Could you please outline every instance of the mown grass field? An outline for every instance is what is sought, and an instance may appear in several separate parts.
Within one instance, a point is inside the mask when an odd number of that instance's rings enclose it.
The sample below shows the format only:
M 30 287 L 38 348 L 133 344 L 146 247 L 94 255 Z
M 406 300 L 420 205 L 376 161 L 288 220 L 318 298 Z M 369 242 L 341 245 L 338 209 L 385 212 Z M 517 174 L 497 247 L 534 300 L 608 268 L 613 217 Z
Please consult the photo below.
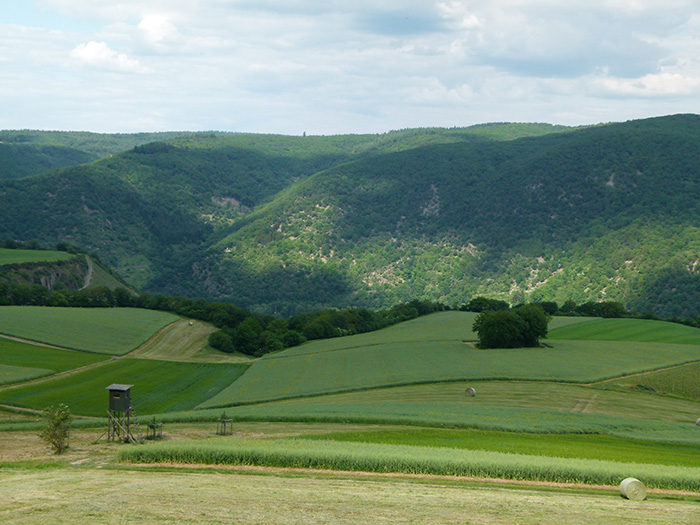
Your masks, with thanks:
M 51 404 L 66 403 L 74 414 L 89 416 L 105 416 L 108 406 L 108 395 L 105 388 L 114 383 L 135 385 L 132 389 L 132 403 L 140 414 L 152 414 L 174 410 L 188 410 L 217 393 L 236 379 L 245 369 L 247 365 L 231 364 L 182 363 L 140 359 L 125 358 L 107 363 L 96 370 L 88 370 L 71 375 L 48 380 L 39 389 L 32 385 L 0 391 L 0 403 L 41 410 Z
M 0 333 L 66 348 L 111 355 L 123 355 L 142 344 L 162 328 L 176 321 L 178 317 L 165 312 L 127 308 L 56 308 L 25 306 L 0 306 Z
M 17 264 L 43 262 L 54 262 L 72 259 L 76 256 L 70 253 L 47 250 L 34 250 L 12 249 L 0 248 L 0 266 L 12 264 Z

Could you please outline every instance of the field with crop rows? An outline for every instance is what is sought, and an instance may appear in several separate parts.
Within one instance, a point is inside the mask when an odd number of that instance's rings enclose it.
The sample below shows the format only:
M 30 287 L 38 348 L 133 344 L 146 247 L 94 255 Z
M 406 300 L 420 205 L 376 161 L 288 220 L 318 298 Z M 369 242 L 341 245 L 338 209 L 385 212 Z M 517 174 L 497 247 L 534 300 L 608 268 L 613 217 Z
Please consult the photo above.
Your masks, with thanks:
M 652 342 L 670 344 L 700 345 L 700 330 L 687 326 L 663 321 L 634 319 L 597 319 L 581 324 L 571 324 L 551 329 L 548 335 L 549 340 L 587 340 L 639 342 Z
M 135 385 L 132 389 L 132 402 L 140 414 L 150 414 L 175 410 L 188 410 L 215 394 L 235 380 L 245 370 L 246 365 L 228 364 L 182 363 L 126 358 L 109 362 L 99 367 L 99 371 L 89 370 L 71 375 L 47 380 L 40 389 L 32 385 L 0 391 L 0 403 L 36 409 L 41 409 L 52 404 L 66 403 L 74 414 L 93 416 L 105 415 L 108 405 L 108 395 L 105 388 L 114 383 Z
M 110 355 L 123 355 L 134 349 L 151 337 L 160 329 L 176 321 L 178 317 L 166 312 L 128 308 L 56 308 L 25 306 L 0 306 L 0 333 L 66 348 Z
M 700 490 L 700 469 L 696 468 L 651 464 L 641 464 L 587 459 L 547 457 L 499 452 L 423 446 L 390 445 L 370 443 L 341 442 L 330 440 L 280 439 L 253 440 L 232 439 L 204 442 L 167 443 L 145 448 L 131 448 L 120 451 L 119 458 L 139 463 L 160 462 L 207 464 L 252 465 L 373 472 L 399 472 L 413 474 L 486 477 L 508 479 L 535 480 L 570 483 L 603 484 L 618 484 L 619 480 L 629 476 L 644 479 L 649 487 L 696 491 Z
M 0 385 L 10 383 L 19 382 L 54 373 L 84 366 L 106 359 L 108 357 L 75 351 L 50 348 L 19 342 L 0 337 L 0 366 L 4 367 L 5 372 L 0 372 Z M 16 370 L 12 374 L 12 369 Z
M 700 363 L 692 363 L 685 365 L 652 372 L 637 376 L 634 376 L 609 382 L 610 384 L 627 389 L 651 390 L 653 392 L 660 393 L 695 401 L 700 401 Z
M 553 318 L 550 336 L 539 349 L 478 350 L 471 329 L 475 313 L 441 312 L 369 334 L 313 342 L 242 363 L 239 356 L 217 353 L 206 345 L 213 326 L 170 316 L 168 326 L 126 357 L 40 347 L 0 339 L 0 381 L 19 381 L 0 388 L 0 405 L 14 407 L 0 427 L 3 431 L 36 436 L 36 417 L 16 415 L 23 408 L 39 410 L 50 404 L 67 403 L 75 416 L 105 416 L 108 403 L 106 388 L 111 383 L 131 384 L 132 402 L 144 424 L 153 415 L 163 423 L 167 440 L 138 447 L 105 446 L 104 453 L 117 454 L 124 471 L 149 469 L 129 463 L 169 462 L 220 465 L 243 465 L 443 476 L 470 476 L 544 482 L 617 485 L 627 476 L 638 477 L 651 489 L 690 491 L 681 497 L 700 500 L 700 433 L 695 423 L 700 413 L 691 389 L 700 361 L 700 331 L 666 323 L 619 319 Z M 74 424 L 78 432 L 104 433 L 104 419 L 78 419 Z M 233 420 L 234 437 L 214 436 L 217 420 L 224 415 Z M 134 318 L 152 312 L 126 310 L 117 329 L 129 331 Z M 52 314 L 67 323 L 92 309 Z M 72 462 L 93 461 L 90 444 Z M 24 385 L 18 382 L 58 371 L 65 373 Z M 660 395 L 662 385 L 678 385 L 674 395 Z M 40 319 L 43 309 L 29 309 L 26 318 Z M 466 396 L 467 388 L 474 388 L 476 396 Z M 143 335 L 158 331 L 152 326 Z
M 571 382 L 586 383 L 700 360 L 700 345 L 653 342 L 548 339 L 543 348 L 481 350 L 465 342 L 475 338 L 470 330 L 475 314 L 459 312 L 445 312 L 425 317 L 373 333 L 314 342 L 276 354 L 269 354 L 254 364 L 241 379 L 201 406 L 205 408 L 407 384 L 465 380 L 515 380 Z M 555 333 L 561 330 L 594 327 L 598 321 L 572 319 L 569 324 L 564 317 Z M 671 323 L 662 323 L 662 329 Z M 634 320 L 624 320 L 634 324 Z
M 12 249 L 0 248 L 0 266 L 4 265 L 43 262 L 54 262 L 72 259 L 76 256 L 70 253 L 46 250 L 34 250 Z

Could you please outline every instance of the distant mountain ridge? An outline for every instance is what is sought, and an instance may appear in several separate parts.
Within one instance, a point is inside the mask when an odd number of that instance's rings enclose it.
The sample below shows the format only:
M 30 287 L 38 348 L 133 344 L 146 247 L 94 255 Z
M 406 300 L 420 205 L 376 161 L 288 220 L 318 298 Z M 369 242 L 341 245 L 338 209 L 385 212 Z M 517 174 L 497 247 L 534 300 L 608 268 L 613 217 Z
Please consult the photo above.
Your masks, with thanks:
M 0 181 L 0 237 L 70 242 L 97 253 L 131 283 L 148 291 L 232 301 L 238 305 L 285 315 L 303 310 L 353 305 L 381 307 L 416 298 L 458 303 L 482 293 L 516 302 L 528 300 L 619 300 L 636 310 L 683 316 L 700 315 L 700 116 L 676 115 L 579 129 L 536 124 L 505 124 L 467 128 L 406 130 L 384 134 L 307 137 L 243 134 L 194 134 L 143 145 L 87 165 L 66 168 L 23 179 Z

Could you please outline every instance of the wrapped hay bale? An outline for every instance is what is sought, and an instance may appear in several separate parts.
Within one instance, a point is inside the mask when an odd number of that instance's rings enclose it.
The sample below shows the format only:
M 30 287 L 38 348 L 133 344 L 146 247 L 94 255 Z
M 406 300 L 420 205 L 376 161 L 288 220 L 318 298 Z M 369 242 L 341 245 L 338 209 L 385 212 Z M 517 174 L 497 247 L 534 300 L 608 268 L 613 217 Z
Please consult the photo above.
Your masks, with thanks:
M 469 397 L 473 397 L 476 395 L 476 391 L 474 388 L 470 387 L 465 390 L 465 396 Z
M 620 491 L 623 498 L 635 501 L 641 501 L 646 499 L 646 488 L 643 483 L 636 479 L 631 477 L 630 477 L 623 480 L 620 485 Z
M 700 426 L 700 417 L 696 422 L 696 426 Z

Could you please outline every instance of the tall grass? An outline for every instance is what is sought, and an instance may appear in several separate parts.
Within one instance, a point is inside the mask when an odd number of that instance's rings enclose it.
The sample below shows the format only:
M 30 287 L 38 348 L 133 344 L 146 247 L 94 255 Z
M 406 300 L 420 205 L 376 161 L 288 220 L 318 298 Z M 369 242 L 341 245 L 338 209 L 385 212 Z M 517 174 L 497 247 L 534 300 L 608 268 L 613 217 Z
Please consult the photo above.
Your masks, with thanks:
M 304 468 L 434 475 L 465 476 L 574 483 L 616 485 L 623 479 L 630 476 L 642 480 L 648 487 L 696 491 L 700 490 L 700 469 L 660 465 L 626 463 L 585 459 L 559 458 L 481 451 L 364 443 L 341 443 L 333 441 L 293 439 L 241 440 L 230 439 L 205 442 L 190 442 L 170 443 L 121 450 L 118 457 L 123 461 L 141 463 L 156 462 L 245 465 L 297 468 Z

